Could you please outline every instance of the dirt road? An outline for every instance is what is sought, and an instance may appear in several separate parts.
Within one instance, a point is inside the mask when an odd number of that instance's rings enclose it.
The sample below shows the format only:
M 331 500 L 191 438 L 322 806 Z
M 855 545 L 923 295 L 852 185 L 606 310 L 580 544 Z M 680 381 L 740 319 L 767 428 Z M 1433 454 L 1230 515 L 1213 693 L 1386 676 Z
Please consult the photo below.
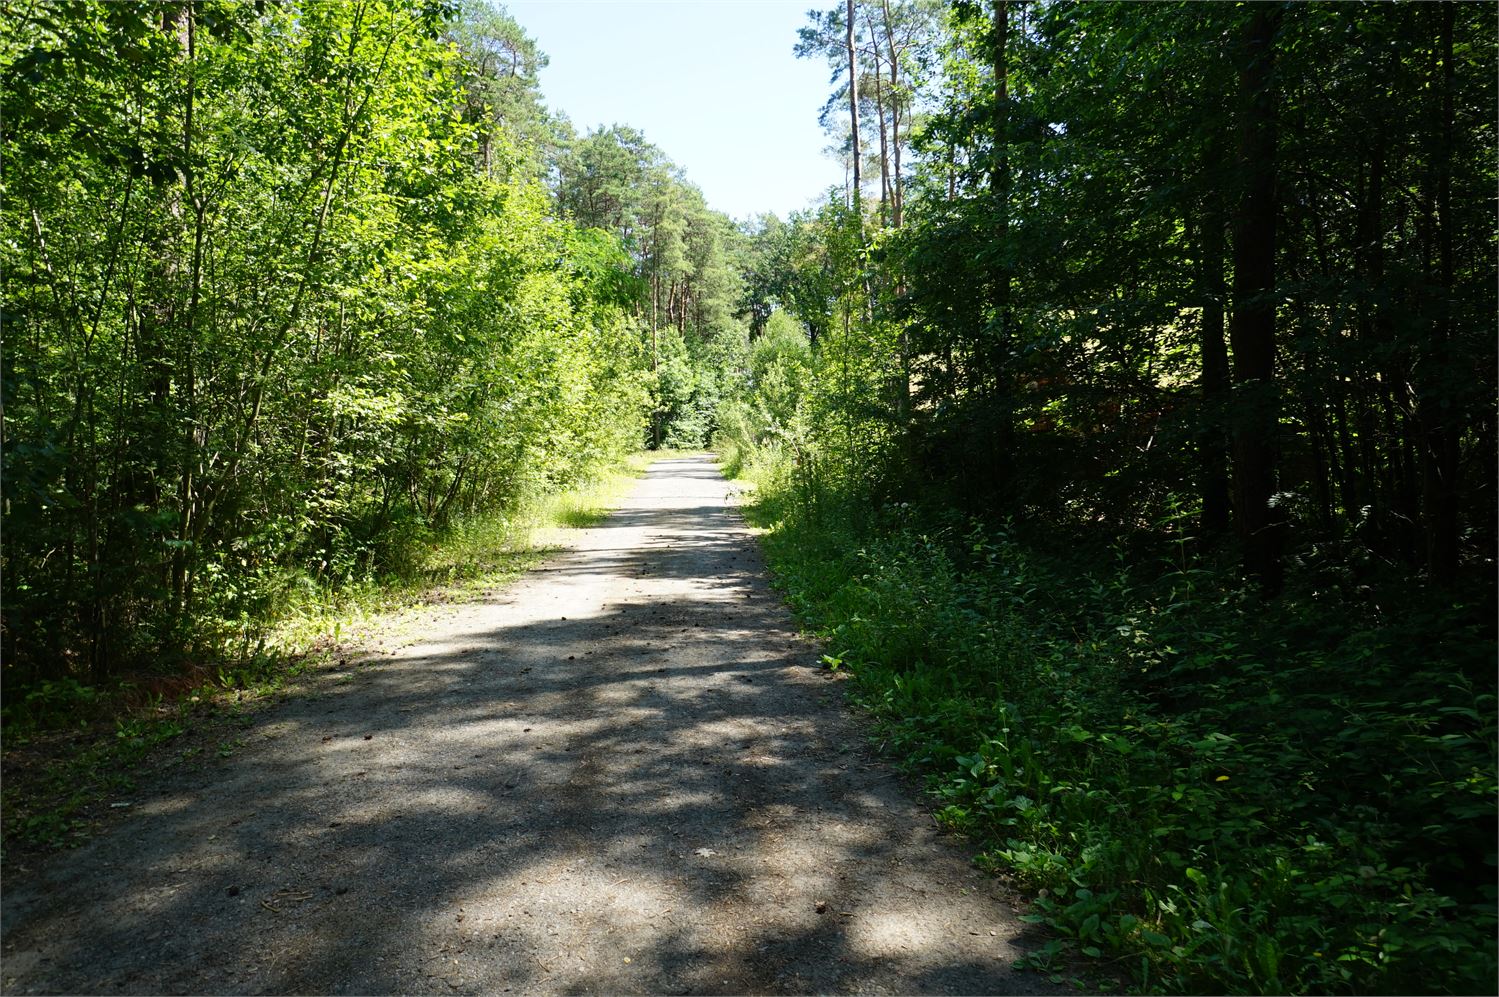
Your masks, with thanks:
M 1055 992 L 1043 979 L 1009 969 L 1021 927 L 992 884 L 935 832 L 918 799 L 871 754 L 839 688 L 816 669 L 819 651 L 797 636 L 715 466 L 705 458 L 658 461 L 622 508 L 598 528 L 574 532 L 569 549 L 488 602 L 432 610 L 413 640 L 375 666 L 321 679 L 312 691 L 264 714 L 232 758 L 140 789 L 125 821 L 97 840 L 4 883 L 0 978 L 5 993 L 674 993 L 817 992 L 980 993 Z

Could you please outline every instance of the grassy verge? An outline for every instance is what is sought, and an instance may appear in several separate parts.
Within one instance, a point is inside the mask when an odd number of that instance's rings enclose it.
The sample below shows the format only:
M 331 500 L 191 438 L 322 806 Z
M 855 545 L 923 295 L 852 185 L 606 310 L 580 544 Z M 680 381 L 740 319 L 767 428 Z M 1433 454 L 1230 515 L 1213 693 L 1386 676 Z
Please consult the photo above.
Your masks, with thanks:
M 1490 992 L 1495 976 L 1495 687 L 1492 621 L 1438 594 L 1408 588 L 1385 600 L 1332 564 L 1305 563 L 1290 592 L 1267 604 L 1225 573 L 1194 566 L 1180 551 L 982 525 L 944 511 L 904 506 L 868 513 L 834 495 L 792 490 L 771 478 L 750 507 L 775 575 L 805 624 L 827 641 L 827 666 L 852 672 L 857 698 L 875 715 L 883 749 L 924 778 L 941 822 L 973 839 L 979 864 L 1011 877 L 1036 897 L 1031 917 L 1050 926 L 1056 940 L 1031 962 L 1044 970 L 1079 954 L 1146 993 Z
M 338 641 L 346 634 L 356 633 L 374 619 L 416 605 L 434 602 L 455 602 L 480 597 L 509 582 L 555 551 L 558 530 L 592 527 L 602 520 L 652 462 L 673 455 L 663 451 L 636 454 L 577 488 L 530 498 L 512 511 L 458 524 L 415 560 L 406 574 L 337 590 L 314 591 L 288 602 L 266 638 L 266 646 L 278 654 L 297 654 L 328 640 Z
M 49 682 L 4 705 L 4 777 L 0 795 L 6 862 L 82 842 L 115 812 L 128 809 L 128 798 L 146 772 L 233 755 L 257 711 L 296 692 L 313 671 L 359 667 L 358 648 L 370 635 L 400 629 L 404 614 L 430 605 L 479 599 L 508 583 L 553 552 L 561 530 L 596 526 L 620 500 L 650 463 L 670 453 L 638 454 L 576 489 L 536 497 L 510 512 L 458 524 L 421 554 L 403 574 L 336 590 L 305 591 L 286 601 L 275 620 L 266 622 L 252 648 L 247 640 L 238 655 L 200 664 L 171 675 L 134 676 L 104 690 L 69 680 Z

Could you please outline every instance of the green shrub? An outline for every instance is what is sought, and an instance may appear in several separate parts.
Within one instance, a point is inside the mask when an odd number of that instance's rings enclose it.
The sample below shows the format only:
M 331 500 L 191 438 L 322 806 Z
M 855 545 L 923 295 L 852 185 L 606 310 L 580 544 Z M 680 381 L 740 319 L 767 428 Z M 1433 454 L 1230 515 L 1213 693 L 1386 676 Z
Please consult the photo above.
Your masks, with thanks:
M 1047 547 L 1047 538 L 963 521 L 950 513 L 900 506 L 860 518 L 851 499 L 800 502 L 785 470 L 762 484 L 767 553 L 793 605 L 828 644 L 828 663 L 853 671 L 858 698 L 875 714 L 883 747 L 926 779 L 942 821 L 976 840 L 983 866 L 1007 873 L 1038 894 L 1032 915 L 1057 935 L 1041 962 L 1066 947 L 1132 970 L 1141 989 L 1162 992 L 1481 992 L 1495 976 L 1495 698 L 1492 639 L 1435 596 L 1410 588 L 1399 606 L 1377 606 L 1306 586 L 1268 604 L 1229 576 L 1131 552 Z

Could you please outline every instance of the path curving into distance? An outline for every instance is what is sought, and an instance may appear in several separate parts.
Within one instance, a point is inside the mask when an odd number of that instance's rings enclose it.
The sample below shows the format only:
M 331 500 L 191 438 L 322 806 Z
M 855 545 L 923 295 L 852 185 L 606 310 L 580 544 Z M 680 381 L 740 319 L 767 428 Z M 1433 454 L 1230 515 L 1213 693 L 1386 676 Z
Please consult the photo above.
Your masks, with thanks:
M 0 979 L 4 993 L 1056 993 L 1043 978 L 1011 970 L 1022 927 L 994 884 L 937 832 L 919 801 L 866 746 L 865 736 L 771 588 L 755 542 L 729 503 L 727 484 L 706 456 L 657 461 L 621 508 L 597 528 L 572 532 L 568 549 L 486 602 L 433 609 L 396 653 L 342 680 L 325 675 L 308 692 L 262 714 L 234 756 L 140 789 L 126 820 L 83 848 L 54 857 L 4 884 Z

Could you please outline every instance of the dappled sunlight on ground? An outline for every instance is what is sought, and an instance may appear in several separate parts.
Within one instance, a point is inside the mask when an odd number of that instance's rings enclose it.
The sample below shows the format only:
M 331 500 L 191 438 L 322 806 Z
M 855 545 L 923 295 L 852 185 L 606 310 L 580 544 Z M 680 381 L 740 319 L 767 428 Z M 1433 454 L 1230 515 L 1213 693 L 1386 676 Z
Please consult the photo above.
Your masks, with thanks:
M 326 682 L 268 715 L 235 756 L 156 788 L 130 821 L 78 852 L 5 886 L 5 991 L 150 992 L 1040 992 L 1046 983 L 1011 970 L 1021 929 L 993 886 L 938 836 L 919 806 L 866 750 L 833 682 L 815 668 L 818 650 L 796 636 L 713 466 L 699 457 L 661 461 L 622 509 L 597 528 L 578 531 L 569 549 L 491 602 L 435 610 L 404 646 L 343 682 Z

